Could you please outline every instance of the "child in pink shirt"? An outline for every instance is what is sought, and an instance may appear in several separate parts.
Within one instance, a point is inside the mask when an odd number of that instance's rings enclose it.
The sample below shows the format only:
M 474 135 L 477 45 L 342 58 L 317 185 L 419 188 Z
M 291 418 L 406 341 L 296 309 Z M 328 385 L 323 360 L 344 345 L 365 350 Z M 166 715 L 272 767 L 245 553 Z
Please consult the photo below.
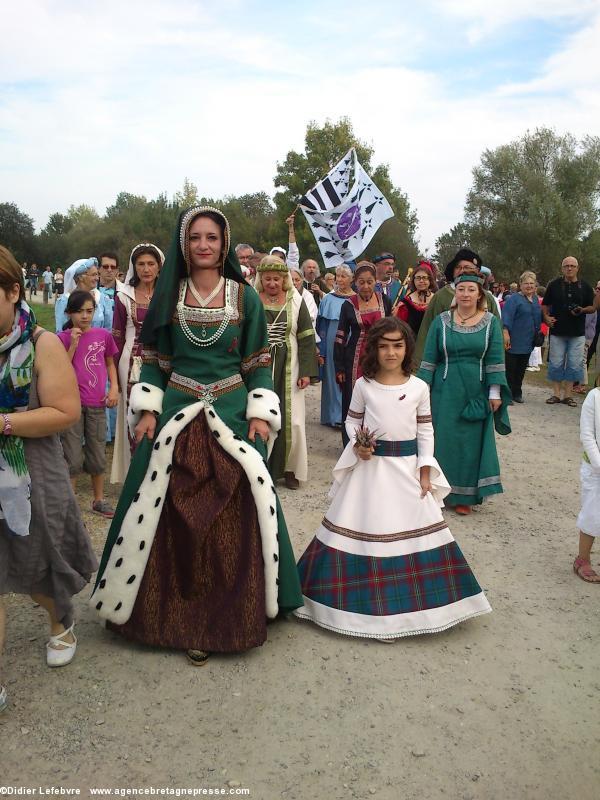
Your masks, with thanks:
M 118 400 L 118 385 L 114 356 L 119 352 L 110 332 L 101 328 L 91 328 L 95 307 L 94 295 L 86 291 L 76 290 L 69 297 L 65 312 L 69 318 L 62 332 L 57 334 L 70 356 L 77 379 L 81 398 L 82 412 L 80 420 L 61 435 L 64 453 L 68 464 L 74 491 L 76 487 L 76 477 L 83 471 L 90 473 L 94 497 L 91 510 L 109 519 L 114 516 L 114 510 L 104 498 L 104 474 L 106 466 L 105 442 L 106 438 L 106 425 L 105 408 L 117 406 Z M 110 387 L 107 395 L 107 379 Z

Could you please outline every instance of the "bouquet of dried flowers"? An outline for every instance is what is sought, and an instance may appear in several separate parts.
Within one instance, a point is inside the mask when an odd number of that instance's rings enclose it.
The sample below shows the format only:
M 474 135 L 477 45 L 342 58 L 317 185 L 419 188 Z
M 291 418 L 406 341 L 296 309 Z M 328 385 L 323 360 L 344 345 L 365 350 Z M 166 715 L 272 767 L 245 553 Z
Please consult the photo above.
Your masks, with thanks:
M 355 444 L 360 447 L 369 448 L 374 448 L 377 440 L 377 432 L 370 430 L 367 426 L 362 426 L 357 428 L 354 435 L 355 439 Z

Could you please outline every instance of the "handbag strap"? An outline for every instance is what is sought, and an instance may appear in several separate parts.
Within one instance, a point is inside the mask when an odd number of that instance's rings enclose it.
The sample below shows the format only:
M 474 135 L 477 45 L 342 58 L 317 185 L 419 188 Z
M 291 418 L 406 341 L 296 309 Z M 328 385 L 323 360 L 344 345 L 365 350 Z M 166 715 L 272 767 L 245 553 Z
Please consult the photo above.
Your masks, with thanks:
M 534 338 L 537 333 L 541 332 L 541 320 L 540 325 L 536 327 L 535 319 L 535 315 L 533 313 L 534 309 L 533 305 L 533 300 L 529 301 L 523 296 L 525 301 L 529 303 L 531 313 L 534 332 Z M 536 296 L 536 302 L 538 302 Z

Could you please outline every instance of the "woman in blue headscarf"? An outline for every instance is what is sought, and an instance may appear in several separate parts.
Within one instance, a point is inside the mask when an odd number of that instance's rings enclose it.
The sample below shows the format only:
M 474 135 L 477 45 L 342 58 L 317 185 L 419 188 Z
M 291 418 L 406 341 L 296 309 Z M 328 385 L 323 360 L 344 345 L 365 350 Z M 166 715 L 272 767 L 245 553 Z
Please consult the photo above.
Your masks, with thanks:
M 97 287 L 99 277 L 98 262 L 95 257 L 85 259 L 80 259 L 76 261 L 66 270 L 64 278 L 64 292 L 57 300 L 55 304 L 55 312 L 56 332 L 62 331 L 65 324 L 68 320 L 65 310 L 67 303 L 70 294 L 77 289 L 88 291 L 94 296 L 96 307 L 91 327 L 104 328 L 112 331 L 112 309 L 110 303 Z

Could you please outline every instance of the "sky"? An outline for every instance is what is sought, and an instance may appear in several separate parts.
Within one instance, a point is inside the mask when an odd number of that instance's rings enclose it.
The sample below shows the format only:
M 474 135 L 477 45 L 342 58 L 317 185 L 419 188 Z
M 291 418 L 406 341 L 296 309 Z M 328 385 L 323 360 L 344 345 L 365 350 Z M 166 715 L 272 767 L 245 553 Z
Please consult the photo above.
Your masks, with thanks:
M 434 251 L 436 238 L 462 220 L 464 202 L 482 152 L 509 142 L 538 127 L 545 126 L 580 137 L 600 134 L 600 0 L 306 0 L 289 4 L 286 0 L 117 0 L 30 0 L 2 5 L 3 42 L 0 51 L 0 202 L 14 202 L 42 229 L 51 214 L 85 202 L 102 214 L 122 190 L 152 198 L 165 191 L 169 196 L 180 190 L 186 177 L 197 185 L 200 195 L 214 198 L 263 191 L 273 196 L 276 167 L 290 150 L 303 151 L 307 123 L 350 117 L 357 136 L 374 148 L 373 164 L 388 163 L 393 183 L 406 193 L 419 218 L 418 236 L 422 252 Z

